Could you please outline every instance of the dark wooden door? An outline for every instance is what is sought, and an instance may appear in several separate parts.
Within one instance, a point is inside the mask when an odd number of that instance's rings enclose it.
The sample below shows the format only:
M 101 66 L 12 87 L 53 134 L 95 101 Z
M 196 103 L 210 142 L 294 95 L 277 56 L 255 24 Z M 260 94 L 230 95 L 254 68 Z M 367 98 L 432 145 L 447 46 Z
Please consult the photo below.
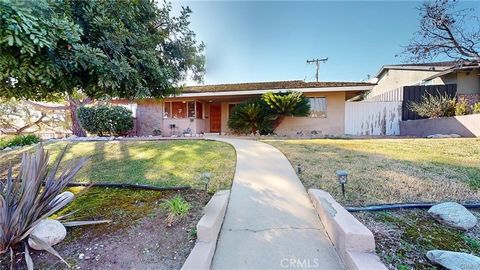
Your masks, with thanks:
M 221 105 L 219 104 L 210 104 L 210 132 L 221 132 Z

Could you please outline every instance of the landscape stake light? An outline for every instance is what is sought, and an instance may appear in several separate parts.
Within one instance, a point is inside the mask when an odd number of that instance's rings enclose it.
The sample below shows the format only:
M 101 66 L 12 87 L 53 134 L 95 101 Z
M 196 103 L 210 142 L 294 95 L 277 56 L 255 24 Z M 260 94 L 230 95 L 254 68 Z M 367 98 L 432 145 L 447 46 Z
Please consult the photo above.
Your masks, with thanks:
M 202 173 L 201 177 L 201 181 L 204 183 L 205 187 L 205 191 L 208 191 L 208 185 L 211 179 L 212 175 L 212 174 L 208 172 L 203 172 L 205 173 Z
M 341 184 L 342 194 L 344 198 L 345 196 L 345 185 L 347 182 L 347 180 L 348 172 L 344 170 L 337 170 L 336 173 L 338 178 L 338 182 Z
M 301 174 L 302 173 L 302 169 L 301 164 L 297 164 L 297 170 L 298 174 Z

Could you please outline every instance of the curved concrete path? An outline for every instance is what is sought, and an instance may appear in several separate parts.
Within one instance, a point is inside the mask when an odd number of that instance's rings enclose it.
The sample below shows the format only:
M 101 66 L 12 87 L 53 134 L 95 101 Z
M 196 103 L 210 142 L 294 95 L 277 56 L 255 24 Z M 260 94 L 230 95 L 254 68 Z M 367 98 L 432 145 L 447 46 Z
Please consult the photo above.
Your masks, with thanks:
M 235 147 L 237 154 L 237 164 L 229 202 L 224 222 L 219 237 L 211 269 L 327 269 L 331 270 L 344 268 L 317 215 L 304 187 L 286 157 L 278 150 L 270 145 L 256 141 L 224 138 L 218 137 L 212 139 L 229 143 Z

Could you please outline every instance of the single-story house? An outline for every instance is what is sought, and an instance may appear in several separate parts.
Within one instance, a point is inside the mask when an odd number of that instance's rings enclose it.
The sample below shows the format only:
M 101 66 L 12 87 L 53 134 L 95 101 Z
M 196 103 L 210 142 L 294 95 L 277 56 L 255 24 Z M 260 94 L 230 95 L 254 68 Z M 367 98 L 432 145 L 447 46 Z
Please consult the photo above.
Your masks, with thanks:
M 403 86 L 420 85 L 437 85 L 456 84 L 457 96 L 465 98 L 471 103 L 480 101 L 480 62 L 456 61 L 449 61 L 447 62 L 440 62 L 417 64 L 387 65 L 382 67 L 370 82 L 377 83 L 368 96 L 368 100 L 385 100 L 385 97 L 390 100 L 397 98 L 401 98 L 401 94 Z
M 185 134 L 215 133 L 224 134 L 231 133 L 227 123 L 232 109 L 235 105 L 252 98 L 256 98 L 269 91 L 277 92 L 294 91 L 299 91 L 309 98 L 311 109 L 310 117 L 287 117 L 276 130 L 276 134 L 287 135 L 294 135 L 300 132 L 307 135 L 314 133 L 321 135 L 340 135 L 345 133 L 345 102 L 349 99 L 372 89 L 374 84 L 362 82 L 315 82 L 293 81 L 278 81 L 276 82 L 242 83 L 234 84 L 205 85 L 184 87 L 180 94 L 162 99 L 147 99 L 131 101 L 117 100 L 113 103 L 122 104 L 130 107 L 134 113 L 136 121 L 136 134 L 140 136 L 157 135 L 167 136 Z

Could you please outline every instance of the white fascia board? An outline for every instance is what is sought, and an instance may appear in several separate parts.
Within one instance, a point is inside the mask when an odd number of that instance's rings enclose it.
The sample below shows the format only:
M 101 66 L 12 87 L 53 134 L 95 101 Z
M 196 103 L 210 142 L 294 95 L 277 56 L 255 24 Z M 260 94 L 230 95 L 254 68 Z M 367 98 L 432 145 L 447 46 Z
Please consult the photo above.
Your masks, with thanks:
M 224 96 L 229 96 L 252 95 L 263 94 L 269 92 L 273 92 L 277 93 L 278 92 L 297 91 L 305 93 L 320 92 L 332 92 L 355 91 L 369 91 L 375 86 L 373 85 L 369 86 L 356 86 L 334 87 L 308 88 L 283 89 L 263 90 L 254 90 L 232 91 L 205 92 L 197 93 L 184 93 L 169 97 L 201 97 Z

